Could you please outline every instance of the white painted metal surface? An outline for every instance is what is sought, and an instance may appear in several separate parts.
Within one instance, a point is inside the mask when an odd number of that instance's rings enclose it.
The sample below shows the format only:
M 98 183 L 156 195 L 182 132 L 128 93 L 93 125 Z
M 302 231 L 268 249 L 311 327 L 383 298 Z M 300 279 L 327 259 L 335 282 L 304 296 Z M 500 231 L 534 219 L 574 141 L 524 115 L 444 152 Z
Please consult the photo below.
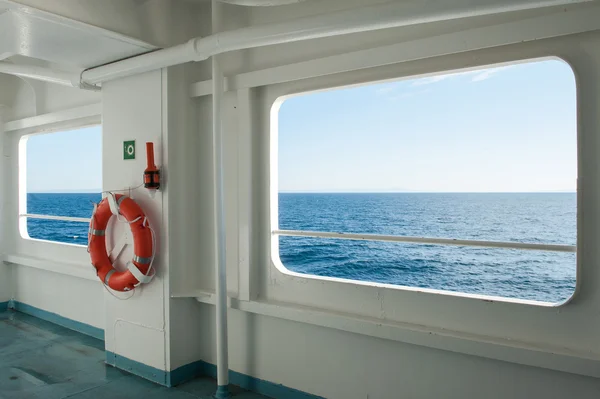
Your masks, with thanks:
M 468 354 L 482 355 L 469 341 L 474 338 L 452 333 L 443 329 L 439 329 L 416 325 L 406 325 L 396 324 L 388 320 L 370 320 L 351 315 L 324 311 L 318 308 L 310 308 L 282 303 L 273 303 L 262 301 L 241 301 L 232 299 L 229 305 L 231 309 L 235 309 L 254 314 L 283 319 L 299 323 L 306 323 L 317 326 L 331 328 L 342 331 L 371 336 L 376 338 L 445 350 L 453 351 L 458 347 L 471 347 L 473 351 Z M 555 370 L 570 370 L 565 367 L 567 363 L 577 368 L 579 374 L 591 376 L 600 378 L 600 370 L 596 367 L 600 362 L 599 356 L 575 352 L 559 347 L 552 348 L 547 351 L 541 351 L 535 345 L 503 339 L 492 339 L 482 336 L 478 339 L 490 343 L 485 349 L 487 357 L 499 360 L 515 361 L 511 353 L 517 351 L 521 351 L 528 354 L 519 358 L 518 363 L 523 365 L 534 366 L 544 365 Z M 216 300 L 214 293 L 202 292 L 196 298 L 197 302 L 214 305 Z
M 252 197 L 253 188 L 252 179 L 252 160 L 251 153 L 245 149 L 252 147 L 252 123 L 254 116 L 251 108 L 253 103 L 250 90 L 242 89 L 237 92 L 237 151 L 234 155 L 238 162 L 237 177 L 237 205 L 238 245 L 237 264 L 239 269 L 238 294 L 239 299 L 244 300 L 255 299 L 256 293 L 255 280 L 252 267 L 253 262 L 251 258 L 253 251 L 251 247 L 251 235 L 253 230 L 252 217 L 253 202 Z
M 8 302 L 12 297 L 13 285 L 9 267 L 4 262 L 8 246 L 8 241 L 7 237 L 11 234 L 5 229 L 0 229 L 0 302 Z M 0 107 L 0 154 L 6 154 L 10 152 L 5 150 L 5 143 L 7 143 L 6 147 L 9 148 L 4 129 L 3 110 L 1 105 Z M 6 207 L 5 203 L 6 199 L 0 193 L 0 226 L 6 225 L 7 216 L 6 212 L 2 212 L 1 209 Z M 5 173 L 0 172 L 0 190 L 5 191 L 8 186 L 7 181 L 10 177 Z M 0 167 L 4 170 L 11 166 L 6 156 L 5 156 L 0 159 Z
M 147 52 L 157 48 L 152 45 L 126 36 L 54 14 L 32 8 L 22 6 L 15 1 L 0 0 L 0 10 L 5 9 L 0 14 L 0 55 L 5 54 L 13 55 L 17 54 L 51 62 L 77 71 Z
M 8 254 L 4 257 L 4 261 L 11 264 L 24 267 L 28 267 L 48 272 L 60 274 L 92 281 L 98 283 L 98 278 L 95 269 L 88 263 L 80 263 L 68 262 L 63 260 L 59 261 L 51 261 L 47 259 L 21 255 Z M 103 325 L 102 320 L 95 320 L 94 325 Z
M 217 384 L 220 389 L 226 389 L 229 383 L 228 348 L 227 301 L 227 276 L 225 214 L 224 179 L 222 115 L 223 78 L 218 58 L 215 54 L 212 58 L 212 79 L 213 83 L 212 112 L 213 165 L 214 183 L 214 211 L 216 267 L 216 333 L 217 369 Z M 220 6 L 217 0 L 212 0 L 212 29 L 214 35 L 219 31 L 221 20 Z M 218 392 L 216 397 L 220 398 L 225 397 Z
M 473 4 L 473 0 L 453 0 L 440 3 L 414 3 L 394 2 L 387 4 L 314 16 L 262 26 L 253 26 L 236 30 L 223 32 L 206 37 L 192 39 L 186 43 L 173 47 L 84 71 L 82 75 L 82 81 L 91 84 L 98 84 L 102 82 L 187 62 L 204 60 L 212 56 L 232 51 L 257 47 L 375 30 L 463 18 L 583 2 L 591 0 L 524 0 L 494 1 L 487 4 Z
M 271 65 L 256 67 L 261 53 L 254 50 L 224 55 L 232 72 L 229 88 L 238 92 L 224 95 L 223 117 L 232 128 L 226 131 L 229 137 L 238 136 L 239 149 L 224 141 L 226 155 L 241 155 L 225 165 L 231 194 L 238 199 L 225 204 L 227 216 L 240 213 L 246 233 L 227 227 L 228 256 L 238 248 L 240 258 L 230 261 L 229 277 L 240 274 L 240 286 L 229 284 L 232 310 L 228 314 L 231 370 L 328 398 L 452 397 L 529 398 L 561 399 L 577 393 L 578 398 L 595 399 L 600 388 L 597 337 L 600 325 L 597 315 L 600 250 L 595 242 L 600 234 L 600 217 L 597 209 L 599 158 L 598 92 L 600 36 L 594 32 L 575 34 L 593 28 L 594 7 L 573 14 L 568 11 L 531 18 L 519 14 L 509 23 L 496 24 L 495 17 L 474 25 L 465 20 L 461 31 L 449 29 L 437 38 L 427 35 L 399 44 L 397 35 L 383 31 L 371 33 L 374 43 L 397 43 L 371 51 L 372 45 L 334 40 L 338 56 L 324 58 L 320 41 L 301 51 L 280 47 Z M 575 301 L 561 305 L 543 305 L 372 284 L 361 284 L 282 273 L 272 262 L 269 193 L 269 109 L 276 98 L 298 92 L 397 77 L 405 73 L 430 73 L 450 68 L 552 55 L 564 57 L 575 67 L 580 87 L 580 189 L 578 209 L 586 216 L 579 219 L 578 286 Z M 158 268 L 160 280 L 132 300 L 120 301 L 104 296 L 104 289 L 87 272 L 88 258 L 85 248 L 21 239 L 16 230 L 17 219 L 15 142 L 26 129 L 46 129 L 41 119 L 26 119 L 9 122 L 8 149 L 5 154 L 7 185 L 0 193 L 7 245 L 14 253 L 8 254 L 10 286 L 15 299 L 107 330 L 107 348 L 154 367 L 169 370 L 200 360 L 216 364 L 214 340 L 201 337 L 216 337 L 215 295 L 189 291 L 181 292 L 171 276 L 176 272 L 191 285 L 216 291 L 211 245 L 197 249 L 215 233 L 210 221 L 213 195 L 210 167 L 211 101 L 207 98 L 186 99 L 188 85 L 210 75 L 201 63 L 189 66 L 189 76 L 176 69 L 108 82 L 103 93 L 108 135 L 103 144 L 106 188 L 115 188 L 139 177 L 140 162 L 124 163 L 114 154 L 124 139 L 146 140 L 159 134 L 167 147 L 176 135 L 180 145 L 164 165 L 169 174 L 165 188 L 185 187 L 185 196 L 176 190 L 169 207 L 164 203 L 145 203 L 163 225 L 159 255 L 166 261 Z M 63 116 L 75 107 L 99 103 L 94 93 L 36 84 L 36 105 L 43 113 L 60 111 Z M 307 15 L 330 11 L 329 2 L 309 2 L 268 10 L 271 20 L 282 21 L 294 17 L 284 10 L 290 7 Z M 257 9 L 227 21 L 231 29 L 255 25 Z M 173 240 L 166 230 L 186 222 L 186 213 L 198 226 Z M 31 104 L 20 101 L 17 112 L 33 117 Z M 177 76 L 188 83 L 176 87 L 168 76 Z M 179 110 L 189 108 L 191 119 L 181 118 Z M 370 5 L 368 0 L 352 0 L 352 6 Z M 182 159 L 175 159 L 186 146 L 193 147 Z M 175 293 L 188 298 L 169 299 Z M 519 37 L 533 42 L 519 44 Z M 340 9 L 347 5 L 334 1 Z
M 157 166 L 163 167 L 163 150 L 168 143 L 167 136 L 168 130 L 162 126 L 168 116 L 164 110 L 166 89 L 164 71 L 155 71 L 150 73 L 130 77 L 119 81 L 107 82 L 102 89 L 102 140 L 103 144 L 102 159 L 103 190 L 124 190 L 140 185 L 147 162 L 143 143 L 150 141 L 155 142 L 155 159 Z M 157 272 L 151 284 L 145 285 L 128 300 L 120 300 L 104 291 L 105 345 L 107 350 L 161 370 L 170 370 L 170 359 L 168 283 L 169 268 L 168 255 L 170 249 L 167 220 L 164 209 L 164 199 L 169 191 L 166 183 L 152 198 L 143 187 L 133 193 L 133 198 L 143 210 L 156 234 L 157 250 L 153 265 Z M 123 232 L 130 228 L 124 223 L 111 223 L 106 239 L 108 248 L 112 248 Z M 136 139 L 136 158 L 132 160 L 123 160 L 123 140 Z M 120 257 L 124 260 L 132 258 L 132 249 L 129 245 Z M 87 250 L 82 248 L 89 261 Z
M 292 4 L 301 2 L 307 0 L 218 0 L 221 2 L 230 4 L 234 5 L 256 7 L 261 7 L 278 6 Z
M 14 97 L 14 102 L 5 110 L 10 117 L 3 126 L 8 131 L 2 135 L 5 143 L 2 172 L 4 184 L 0 192 L 3 238 L 4 258 L 8 263 L 8 281 L 11 299 L 100 328 L 105 328 L 105 312 L 104 289 L 99 285 L 95 271 L 91 266 L 89 256 L 84 245 L 60 244 L 53 242 L 23 238 L 19 231 L 20 221 L 26 221 L 19 213 L 28 213 L 26 209 L 19 210 L 20 187 L 25 192 L 25 186 L 19 183 L 19 140 L 26 134 L 77 127 L 79 122 L 87 126 L 100 123 L 102 110 L 99 93 L 72 89 L 58 85 L 32 81 L 28 82 L 14 78 L 9 78 L 18 83 L 15 91 L 3 84 L 5 80 L 0 79 L 0 90 Z
M 81 24 L 101 31 L 109 37 L 144 45 L 149 43 L 157 48 L 166 48 L 183 42 L 192 37 L 204 35 L 210 32 L 203 29 L 205 21 L 209 23 L 210 15 L 204 14 L 210 4 L 210 0 L 109 0 L 103 1 L 85 0 L 0 0 L 0 11 L 6 4 L 24 13 L 29 13 L 41 18 L 63 21 L 67 24 Z
M 401 236 L 368 234 L 344 233 L 313 231 L 285 230 L 274 230 L 272 234 L 282 236 L 308 237 L 355 240 L 405 243 L 428 244 L 463 246 L 469 246 L 495 248 L 517 249 L 562 252 L 576 252 L 576 246 L 566 245 L 544 244 L 513 242 L 488 241 L 445 238 Z
M 71 128 L 101 124 L 102 104 L 97 103 L 95 104 L 85 105 L 56 112 L 49 113 L 16 120 L 5 123 L 4 127 L 6 133 L 16 133 L 23 134 L 45 132 L 49 132 L 59 129 L 66 130 Z
M 165 49 L 152 52 L 103 66 L 86 70 L 81 74 L 82 81 L 91 84 L 99 84 L 103 82 L 167 67 L 189 62 L 195 58 L 195 54 L 194 41 L 192 40 L 186 43 Z
M 17 65 L 6 62 L 0 62 L 0 73 L 4 73 L 22 77 L 35 79 L 51 83 L 59 84 L 74 87 L 80 87 L 79 77 L 75 74 L 69 72 L 34 66 L 26 65 Z
M 70 75 L 50 70 L 18 70 L 6 68 L 7 73 L 26 74 L 31 78 L 77 87 L 90 88 L 104 81 L 180 64 L 191 61 L 200 61 L 221 53 L 269 45 L 299 41 L 402 26 L 493 14 L 582 2 L 587 2 L 592 0 L 513 0 L 509 2 L 487 4 L 474 7 L 469 0 L 454 0 L 428 8 L 420 4 L 398 4 L 394 3 L 355 10 L 350 10 L 264 26 L 251 27 L 214 34 L 208 37 L 192 39 L 186 43 L 165 49 L 152 52 L 84 71 L 80 75 L 76 73 Z
M 595 136 L 598 126 L 597 114 L 592 113 L 589 118 L 579 118 L 579 154 L 578 251 L 578 287 L 573 301 L 546 307 L 489 298 L 476 298 L 411 289 L 356 283 L 341 279 L 312 277 L 286 271 L 272 241 L 270 258 L 273 264 L 264 271 L 260 301 L 272 304 L 290 304 L 304 308 L 325 309 L 333 314 L 351 315 L 404 323 L 439 327 L 457 334 L 482 334 L 490 338 L 509 338 L 515 342 L 530 342 L 545 352 L 551 353 L 550 345 L 563 346 L 565 337 L 570 337 L 568 347 L 582 352 L 595 353 L 595 334 L 591 328 L 584 327 L 591 319 L 584 321 L 580 317 L 594 309 L 599 293 L 585 283 L 600 286 L 593 259 L 598 254 L 594 240 L 598 233 L 594 178 L 588 162 L 596 163 L 594 153 L 599 149 Z M 256 132 L 270 131 L 270 135 L 262 140 L 258 154 L 271 154 L 271 160 L 260 162 L 257 167 L 260 172 L 254 175 L 254 184 L 266 183 L 271 186 L 261 197 L 269 203 L 258 210 L 259 222 L 277 230 L 277 218 L 271 219 L 269 212 L 278 205 L 272 201 L 277 195 L 277 155 L 273 156 L 277 132 L 277 106 L 282 98 L 299 93 L 420 74 L 431 74 L 441 71 L 489 64 L 555 56 L 563 58 L 574 68 L 579 84 L 578 99 L 581 113 L 588 108 L 587 101 L 596 96 L 590 88 L 585 88 L 582 82 L 596 80 L 599 74 L 590 66 L 600 62 L 599 57 L 588 58 L 591 52 L 599 48 L 600 44 L 590 45 L 598 39 L 598 32 L 511 45 L 505 47 L 445 56 L 334 75 L 260 87 L 254 92 L 260 94 L 261 118 L 263 122 L 254 126 Z M 331 57 L 332 67 L 343 71 L 343 57 Z M 482 341 L 478 341 L 459 347 L 484 350 Z M 379 60 L 387 58 L 383 52 L 372 53 Z M 528 31 L 528 25 L 524 22 L 519 31 Z M 581 245 L 586 242 L 591 253 L 583 250 Z M 491 31 L 501 35 L 501 30 L 490 26 Z M 373 391 L 366 389 L 361 393 L 371 395 Z M 485 35 L 487 30 L 482 28 L 478 34 Z M 551 367 L 549 362 L 543 361 L 544 367 Z M 380 397 L 385 398 L 385 392 L 379 391 Z M 369 345 L 362 339 L 359 345 Z M 584 177 L 584 170 L 592 174 Z M 577 25 L 577 20 L 571 20 L 572 25 Z M 464 36 L 478 42 L 477 38 Z M 443 38 L 438 44 L 443 47 Z M 509 29 L 504 34 L 510 36 Z M 393 345 L 385 345 L 389 350 Z
M 477 28 L 471 28 L 466 24 L 464 30 L 435 36 L 349 52 L 343 54 L 311 59 L 269 68 L 256 70 L 225 77 L 224 87 L 229 91 L 234 91 L 336 74 L 346 72 L 424 59 L 454 53 L 458 53 L 566 35 L 593 31 L 600 28 L 600 6 L 592 8 L 569 10 L 553 15 L 538 16 L 496 25 Z M 212 80 L 206 80 L 193 83 L 190 88 L 190 96 L 199 97 L 212 94 Z
M 60 216 L 47 215 L 33 214 L 20 214 L 19 217 L 22 218 L 40 219 L 45 220 L 69 221 L 74 222 L 78 222 L 89 223 L 91 219 L 89 218 L 74 217 Z

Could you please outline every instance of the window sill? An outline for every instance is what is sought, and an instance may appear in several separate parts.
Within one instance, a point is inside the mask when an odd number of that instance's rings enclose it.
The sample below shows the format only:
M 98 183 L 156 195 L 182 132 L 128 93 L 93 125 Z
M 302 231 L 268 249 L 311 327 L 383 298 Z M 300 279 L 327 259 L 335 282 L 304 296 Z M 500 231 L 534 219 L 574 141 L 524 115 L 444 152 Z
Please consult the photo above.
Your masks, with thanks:
M 77 248 L 87 248 L 87 245 L 70 243 L 58 241 L 55 241 L 44 239 L 32 237 L 21 235 L 20 239 L 21 238 L 24 240 L 35 242 L 39 242 L 41 243 L 57 245 L 66 247 Z
M 10 255 L 4 255 L 3 259 L 5 263 L 14 265 L 30 267 L 66 275 L 83 279 L 96 281 L 97 277 L 95 271 L 91 265 L 87 265 L 69 262 L 57 262 L 45 259 L 26 256 L 16 255 L 8 254 Z
M 394 322 L 341 313 L 324 311 L 319 309 L 278 302 L 252 301 L 243 301 L 233 298 L 228 298 L 228 306 L 233 309 L 250 313 L 331 328 L 354 333 L 411 344 L 514 363 L 593 377 L 600 378 L 600 355 L 591 353 L 581 353 L 564 348 L 537 345 L 530 343 L 503 339 L 433 328 L 425 326 Z M 197 302 L 214 305 L 216 301 L 216 294 L 209 292 L 195 292 Z

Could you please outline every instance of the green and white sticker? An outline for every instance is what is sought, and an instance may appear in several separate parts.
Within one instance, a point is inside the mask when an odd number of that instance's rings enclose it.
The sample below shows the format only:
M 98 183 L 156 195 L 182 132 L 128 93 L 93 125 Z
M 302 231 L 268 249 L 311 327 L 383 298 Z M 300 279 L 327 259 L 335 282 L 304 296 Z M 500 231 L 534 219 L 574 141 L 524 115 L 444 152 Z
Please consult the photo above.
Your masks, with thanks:
M 135 140 L 131 140 L 129 141 L 124 141 L 123 144 L 123 159 L 126 160 L 135 159 Z

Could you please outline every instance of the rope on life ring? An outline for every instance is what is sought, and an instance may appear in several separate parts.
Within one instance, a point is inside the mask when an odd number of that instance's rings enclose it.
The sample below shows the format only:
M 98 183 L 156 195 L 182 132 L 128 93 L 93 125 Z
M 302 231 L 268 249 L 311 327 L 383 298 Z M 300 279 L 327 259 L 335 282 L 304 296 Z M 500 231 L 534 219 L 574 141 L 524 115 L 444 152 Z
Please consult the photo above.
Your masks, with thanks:
M 99 204 L 95 204 L 88 233 L 88 251 L 91 257 L 91 261 L 102 283 L 116 291 L 130 291 L 141 284 L 148 284 L 155 275 L 152 265 L 155 253 L 154 233 L 148 222 L 147 218 L 140 206 L 131 198 L 125 195 L 109 193 Z M 134 254 L 132 260 L 127 263 L 127 270 L 121 271 L 115 269 L 108 255 L 106 245 L 106 229 L 109 221 L 114 214 L 119 220 L 121 215 L 129 225 L 134 239 Z

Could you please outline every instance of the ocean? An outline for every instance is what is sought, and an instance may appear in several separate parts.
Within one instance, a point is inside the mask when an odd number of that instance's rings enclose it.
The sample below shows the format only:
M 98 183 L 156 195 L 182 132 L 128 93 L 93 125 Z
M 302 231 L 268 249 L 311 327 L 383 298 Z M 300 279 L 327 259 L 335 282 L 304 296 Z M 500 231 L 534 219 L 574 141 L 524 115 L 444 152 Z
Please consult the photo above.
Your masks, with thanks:
M 576 193 L 398 193 L 312 194 L 281 193 L 279 197 L 279 225 L 281 229 L 362 233 L 576 245 Z M 280 237 L 280 259 L 287 269 L 300 273 L 423 288 L 551 302 L 560 302 L 569 298 L 575 290 L 576 268 L 576 255 L 571 253 L 433 245 L 376 242 L 298 237 Z M 90 217 L 94 203 L 100 201 L 100 194 L 28 194 L 28 213 L 68 216 Z M 27 219 L 29 237 L 83 245 L 87 244 L 87 223 Z
M 70 193 L 68 194 L 56 193 L 49 194 L 45 193 L 27 193 L 27 213 L 32 214 L 36 214 L 90 218 L 93 210 L 93 203 L 99 202 L 101 198 L 101 194 L 91 193 Z M 27 218 L 27 230 L 30 237 L 32 238 L 56 241 L 74 244 L 87 245 L 88 223 L 72 222 Z
M 279 228 L 287 230 L 302 230 L 469 239 L 576 245 L 576 193 L 416 193 L 294 194 L 279 194 Z M 280 257 L 284 266 L 293 271 L 308 274 L 423 288 L 559 303 L 569 298 L 575 290 L 576 268 L 576 257 L 574 253 L 395 243 L 297 237 L 280 237 Z

